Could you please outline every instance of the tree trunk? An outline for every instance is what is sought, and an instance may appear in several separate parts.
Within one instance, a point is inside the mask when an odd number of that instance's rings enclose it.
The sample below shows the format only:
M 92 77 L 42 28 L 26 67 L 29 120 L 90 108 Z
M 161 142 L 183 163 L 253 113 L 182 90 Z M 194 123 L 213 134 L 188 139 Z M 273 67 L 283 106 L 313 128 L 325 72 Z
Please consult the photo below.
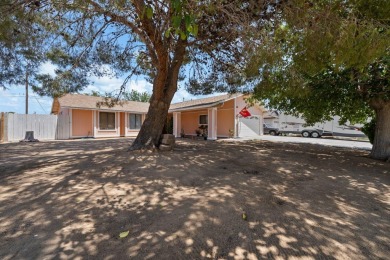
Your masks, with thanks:
M 155 50 L 150 50 L 151 53 L 156 53 L 155 63 L 153 64 L 156 68 L 157 72 L 153 82 L 153 93 L 151 97 L 149 109 L 145 120 L 142 125 L 139 133 L 129 149 L 129 150 L 152 149 L 160 146 L 160 137 L 167 119 L 168 111 L 173 97 L 177 90 L 178 77 L 180 69 L 182 65 L 186 51 L 187 44 L 187 40 L 183 40 L 179 39 L 172 54 L 169 51 L 168 45 L 161 45 L 159 42 L 155 44 Z
M 151 149 L 159 147 L 160 143 L 160 137 L 163 131 L 167 118 L 169 107 L 174 95 L 177 90 L 178 77 L 181 65 L 182 64 L 185 52 L 185 45 L 181 45 L 176 51 L 174 60 L 169 66 L 158 71 L 153 83 L 153 93 L 151 97 L 149 109 L 145 120 L 137 137 L 129 149 L 130 150 Z
M 167 118 L 168 112 L 169 107 L 175 91 L 173 91 L 173 94 L 157 95 L 153 94 L 150 101 L 150 106 L 145 120 L 136 139 L 132 144 L 129 150 L 151 149 L 159 147 L 160 138 Z
M 374 138 L 373 147 L 370 156 L 375 159 L 386 160 L 390 158 L 390 101 L 377 100 L 373 100 L 370 105 L 374 108 L 376 115 L 376 121 L 375 134 Z

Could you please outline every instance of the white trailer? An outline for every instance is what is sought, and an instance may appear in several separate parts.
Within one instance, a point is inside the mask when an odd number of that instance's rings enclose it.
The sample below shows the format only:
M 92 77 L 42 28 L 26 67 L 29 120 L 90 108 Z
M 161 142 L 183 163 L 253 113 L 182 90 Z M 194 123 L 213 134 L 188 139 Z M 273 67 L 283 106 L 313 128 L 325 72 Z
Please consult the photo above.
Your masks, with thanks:
M 365 137 L 364 133 L 360 131 L 362 124 L 352 125 L 347 123 L 346 125 L 340 125 L 339 121 L 340 117 L 336 116 L 330 121 L 326 121 L 322 123 L 317 123 L 312 126 L 307 126 L 305 120 L 300 117 L 295 117 L 290 115 L 286 115 L 281 113 L 278 118 L 278 122 L 279 133 L 283 134 L 284 133 L 300 134 L 304 137 L 309 137 L 318 138 L 322 136 L 334 136 L 357 137 Z

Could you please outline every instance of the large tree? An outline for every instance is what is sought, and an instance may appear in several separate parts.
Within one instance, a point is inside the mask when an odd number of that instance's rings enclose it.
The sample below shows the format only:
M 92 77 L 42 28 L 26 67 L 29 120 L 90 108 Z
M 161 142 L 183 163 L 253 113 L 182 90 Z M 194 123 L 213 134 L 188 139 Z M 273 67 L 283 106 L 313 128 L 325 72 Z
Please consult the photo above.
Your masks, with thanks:
M 153 89 L 148 114 L 132 147 L 136 149 L 158 146 L 171 101 L 177 89 L 180 74 L 191 77 L 188 81 L 193 83 L 200 77 L 220 75 L 224 72 L 237 70 L 243 60 L 242 52 L 245 48 L 244 37 L 252 37 L 249 29 L 258 30 L 273 15 L 280 1 L 276 0 L 248 1 L 231 0 L 233 1 L 215 0 L 207 1 L 185 0 L 107 0 L 103 1 L 91 0 L 57 1 L 47 0 L 35 1 L 17 0 L 13 6 L 33 9 L 47 20 L 45 26 L 53 35 L 47 42 L 51 47 L 48 57 L 59 66 L 58 76 L 54 78 L 47 75 L 41 77 L 42 87 L 34 89 L 39 93 L 57 96 L 65 92 L 80 90 L 85 82 L 75 83 L 79 79 L 92 74 L 99 75 L 108 74 L 127 77 L 119 93 L 123 92 L 125 84 L 134 76 L 148 77 L 153 84 Z M 38 3 L 34 8 L 25 4 L 30 2 Z M 71 84 L 75 85 L 69 90 Z
M 30 6 L 35 5 L 34 3 L 26 4 L 28 8 L 16 8 L 13 12 L 9 12 L 11 6 L 13 6 L 13 1 L 8 0 L 4 0 L 0 5 L 0 88 L 7 88 L 12 85 L 28 84 L 28 81 L 34 83 L 37 75 L 39 66 L 45 59 L 43 52 L 42 44 L 44 37 L 44 32 L 39 22 L 42 16 L 32 13 Z
M 290 6 L 285 6 L 279 21 L 270 31 L 273 36 L 268 42 L 257 48 L 255 52 L 249 55 L 246 74 L 255 86 L 254 93 L 256 98 L 260 100 L 266 100 L 269 106 L 296 115 L 301 114 L 310 123 L 327 120 L 335 115 L 340 115 L 343 121 L 364 122 L 370 117 L 375 116 L 377 121 L 373 146 L 371 157 L 379 159 L 386 159 L 390 157 L 390 109 L 389 62 L 390 22 L 388 14 L 390 13 L 390 1 L 383 0 L 373 1 L 306 1 L 296 0 L 290 2 Z

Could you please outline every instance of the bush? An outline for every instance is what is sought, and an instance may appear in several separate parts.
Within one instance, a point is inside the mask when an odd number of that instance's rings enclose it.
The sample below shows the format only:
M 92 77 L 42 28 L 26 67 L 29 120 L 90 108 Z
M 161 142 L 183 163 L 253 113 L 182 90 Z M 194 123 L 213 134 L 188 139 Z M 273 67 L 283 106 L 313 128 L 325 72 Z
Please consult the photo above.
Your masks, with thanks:
M 368 137 L 371 144 L 373 144 L 375 133 L 376 120 L 374 117 L 371 121 L 365 124 L 364 125 L 361 130 Z

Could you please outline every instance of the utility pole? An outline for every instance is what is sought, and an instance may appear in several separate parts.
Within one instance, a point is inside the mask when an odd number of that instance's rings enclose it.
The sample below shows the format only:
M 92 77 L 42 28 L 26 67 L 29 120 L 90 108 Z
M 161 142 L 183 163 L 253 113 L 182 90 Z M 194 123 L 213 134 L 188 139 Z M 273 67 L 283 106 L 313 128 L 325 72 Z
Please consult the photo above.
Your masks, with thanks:
M 28 84 L 29 86 L 28 81 L 28 72 L 26 69 L 26 76 L 25 80 L 26 90 L 25 89 L 26 93 L 25 108 L 25 114 L 28 114 Z

